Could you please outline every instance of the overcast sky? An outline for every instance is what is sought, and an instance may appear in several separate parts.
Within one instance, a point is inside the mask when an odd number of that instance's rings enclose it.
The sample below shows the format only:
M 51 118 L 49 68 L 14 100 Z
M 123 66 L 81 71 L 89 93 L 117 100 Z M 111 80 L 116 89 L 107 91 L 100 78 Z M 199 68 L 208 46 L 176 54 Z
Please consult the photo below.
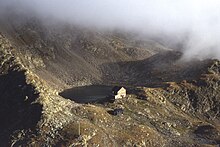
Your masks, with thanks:
M 99 28 L 114 29 L 123 29 L 131 31 L 135 31 L 143 34 L 158 35 L 164 34 L 173 38 L 181 38 L 188 33 L 188 38 L 184 47 L 185 58 L 197 57 L 204 58 L 208 58 L 212 57 L 220 59 L 220 0 L 0 0 L 0 4 L 1 14 L 5 7 L 6 13 L 13 6 L 17 8 L 17 10 L 32 14 L 31 11 L 36 12 L 41 18 L 53 18 L 75 24 L 87 26 L 94 26 Z

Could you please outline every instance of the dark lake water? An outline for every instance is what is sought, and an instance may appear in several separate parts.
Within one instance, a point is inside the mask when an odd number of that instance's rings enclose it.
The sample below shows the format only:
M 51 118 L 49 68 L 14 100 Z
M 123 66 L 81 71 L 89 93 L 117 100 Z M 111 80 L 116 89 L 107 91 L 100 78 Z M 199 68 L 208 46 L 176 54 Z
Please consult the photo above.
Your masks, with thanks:
M 111 94 L 113 86 L 97 85 L 90 85 L 92 86 L 87 86 L 77 87 L 65 90 L 59 94 L 65 98 L 70 99 L 78 103 L 97 103 L 107 101 L 110 99 L 109 97 Z

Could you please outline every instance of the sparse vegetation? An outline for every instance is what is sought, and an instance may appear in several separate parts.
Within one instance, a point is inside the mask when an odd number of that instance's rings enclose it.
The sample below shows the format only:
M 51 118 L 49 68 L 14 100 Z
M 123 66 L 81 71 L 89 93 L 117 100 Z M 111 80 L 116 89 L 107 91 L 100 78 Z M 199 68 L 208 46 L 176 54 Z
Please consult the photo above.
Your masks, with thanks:
M 220 143 L 219 127 L 220 113 L 220 89 L 219 80 L 220 62 L 216 60 L 193 61 L 184 63 L 179 61 L 182 53 L 173 51 L 153 41 L 138 40 L 118 34 L 110 33 L 96 33 L 92 31 L 68 26 L 58 28 L 54 26 L 45 26 L 39 21 L 28 21 L 29 23 L 20 25 L 16 30 L 9 27 L 4 31 L 7 37 L 0 35 L 0 89 L 1 111 L 0 115 L 2 119 L 0 138 L 0 145 L 7 145 L 56 146 L 168 146 L 192 146 L 215 145 Z M 64 89 L 80 86 L 96 85 L 97 84 L 107 85 L 103 88 L 119 85 L 125 86 L 128 94 L 123 98 L 112 102 L 106 101 L 101 103 L 95 102 L 81 104 L 60 96 Z M 118 108 L 123 108 L 123 112 L 119 115 L 112 115 L 108 112 Z M 105 93 L 102 88 L 101 94 Z

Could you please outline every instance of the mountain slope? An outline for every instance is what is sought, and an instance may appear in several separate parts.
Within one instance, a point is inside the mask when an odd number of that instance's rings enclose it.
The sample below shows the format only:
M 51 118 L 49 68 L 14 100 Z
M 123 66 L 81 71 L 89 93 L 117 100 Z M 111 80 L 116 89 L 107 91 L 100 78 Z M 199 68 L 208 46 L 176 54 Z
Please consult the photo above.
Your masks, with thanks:
M 5 146 L 12 145 L 17 146 L 21 145 L 42 146 L 83 146 L 88 145 L 93 146 L 195 146 L 216 145 L 220 143 L 220 128 L 219 124 L 220 118 L 220 91 L 219 80 L 220 62 L 216 60 L 194 60 L 189 62 L 181 61 L 181 53 L 167 48 L 155 41 L 139 39 L 130 33 L 120 32 L 105 32 L 63 24 L 45 24 L 38 18 L 15 17 L 1 18 L 0 29 L 1 33 L 0 38 L 0 96 L 1 104 L 0 115 L 3 120 L 0 125 L 2 132 L 0 136 L 0 145 Z M 75 102 L 70 99 L 62 97 L 58 94 L 65 89 L 81 86 L 96 85 L 104 86 L 124 85 L 128 92 L 126 98 L 113 102 L 85 104 Z M 116 108 L 123 108 L 123 115 L 114 116 L 111 112 Z
M 60 85 L 66 86 L 67 85 L 87 85 L 93 83 L 102 83 L 102 79 L 103 73 L 108 72 L 100 68 L 101 65 L 110 62 L 130 61 L 143 59 L 148 57 L 163 50 L 167 50 L 166 48 L 153 41 L 145 41 L 137 40 L 128 34 L 127 36 L 122 33 L 101 32 L 96 32 L 86 28 L 74 27 L 64 24 L 46 24 L 38 19 L 36 18 L 27 18 L 22 22 L 16 19 L 9 20 L 1 25 L 2 31 L 9 37 L 21 54 L 33 61 L 34 62 L 27 63 L 23 62 L 30 68 L 37 68 L 41 70 L 36 70 L 40 76 L 42 73 L 42 78 L 46 77 L 47 81 L 50 77 L 52 81 L 56 81 Z

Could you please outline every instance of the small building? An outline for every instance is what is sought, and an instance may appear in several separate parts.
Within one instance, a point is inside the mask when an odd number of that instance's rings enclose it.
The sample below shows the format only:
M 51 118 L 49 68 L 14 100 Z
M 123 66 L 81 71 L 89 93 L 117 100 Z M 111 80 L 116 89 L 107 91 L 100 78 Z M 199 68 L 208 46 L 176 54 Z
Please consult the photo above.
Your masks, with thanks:
M 114 99 L 120 99 L 126 97 L 126 89 L 124 87 L 116 86 L 112 89 L 112 93 L 114 97 Z

